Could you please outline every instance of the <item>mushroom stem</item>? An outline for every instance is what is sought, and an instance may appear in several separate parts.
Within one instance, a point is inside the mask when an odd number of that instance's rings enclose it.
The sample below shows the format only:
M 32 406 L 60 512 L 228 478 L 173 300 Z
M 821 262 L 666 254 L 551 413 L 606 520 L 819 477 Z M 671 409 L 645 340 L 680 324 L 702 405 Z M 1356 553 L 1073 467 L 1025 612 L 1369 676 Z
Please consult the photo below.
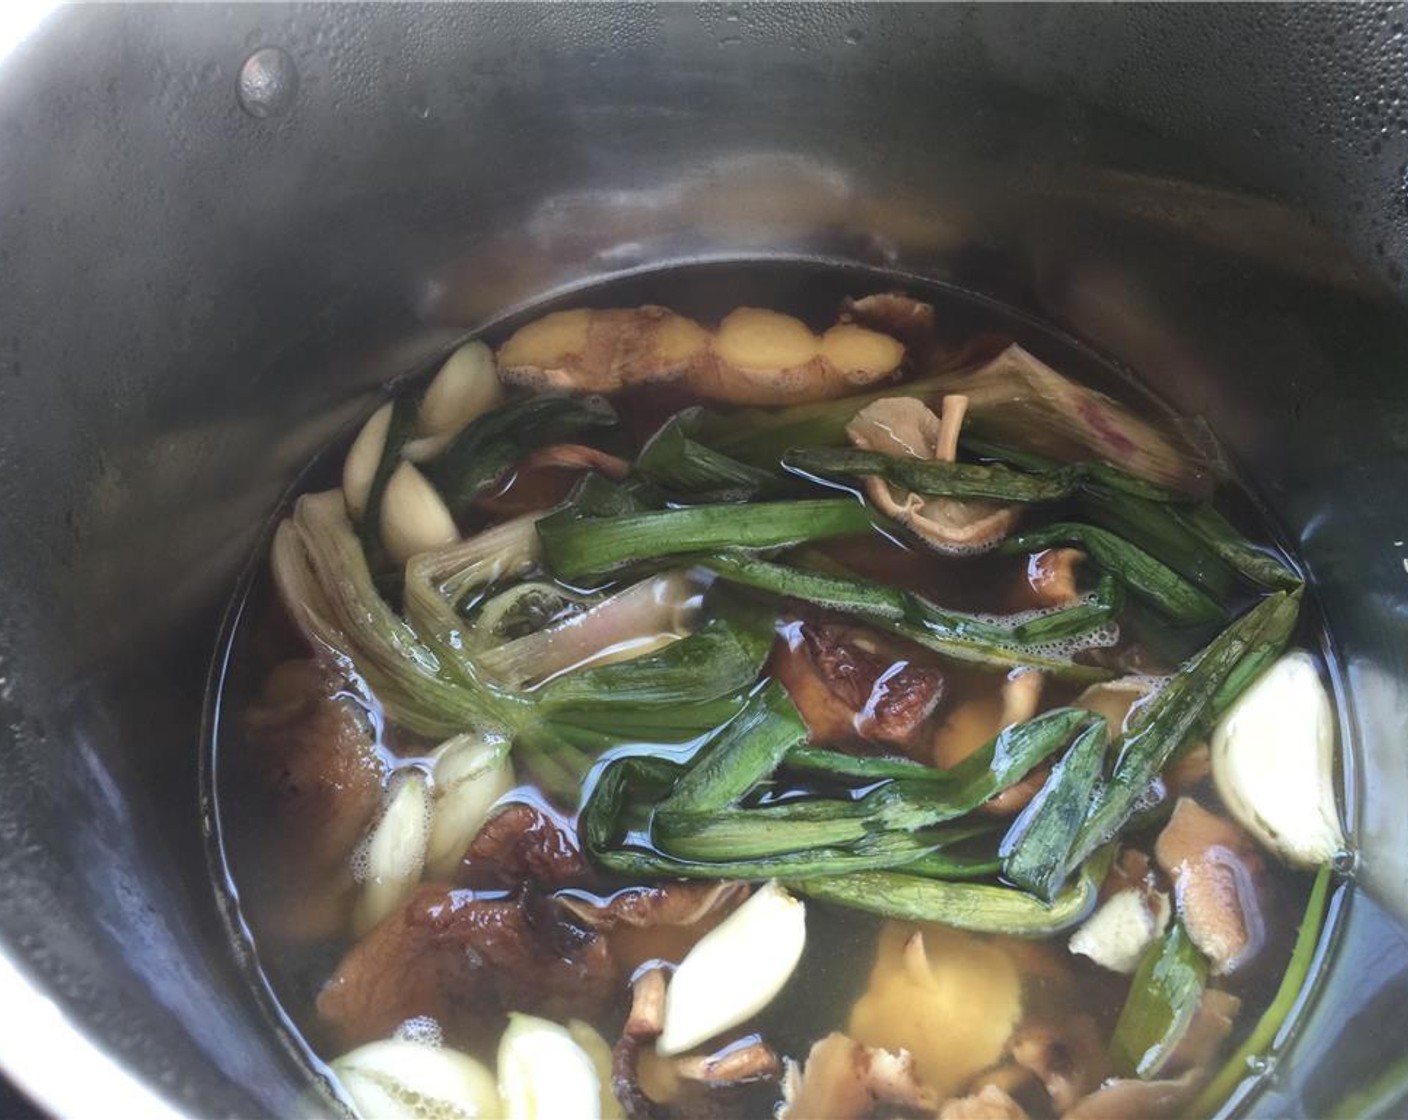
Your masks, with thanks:
M 780 1058 L 772 1048 L 759 1040 L 746 1045 L 729 1047 L 708 1056 L 686 1057 L 675 1060 L 675 1070 L 680 1077 L 713 1085 L 724 1085 L 778 1077 L 781 1072 Z
M 947 394 L 941 399 L 940 422 L 937 445 L 933 458 L 945 462 L 955 462 L 957 454 L 959 434 L 967 412 L 969 399 L 965 394 Z
M 1002 709 L 1001 722 L 1004 727 L 1028 721 L 1035 716 L 1039 707 L 1044 678 L 1040 672 L 1031 670 L 1020 670 L 1008 678 L 1002 689 Z
M 658 1037 L 663 1027 L 665 999 L 667 984 L 665 969 L 658 967 L 651 967 L 638 975 L 633 982 L 633 995 L 631 1008 L 622 1033 L 632 1039 L 652 1039 Z

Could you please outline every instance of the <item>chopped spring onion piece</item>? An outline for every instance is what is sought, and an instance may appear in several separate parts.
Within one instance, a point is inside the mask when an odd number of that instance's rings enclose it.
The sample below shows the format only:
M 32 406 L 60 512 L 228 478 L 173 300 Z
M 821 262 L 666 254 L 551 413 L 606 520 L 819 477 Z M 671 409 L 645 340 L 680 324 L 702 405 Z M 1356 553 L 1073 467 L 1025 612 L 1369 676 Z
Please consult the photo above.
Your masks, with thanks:
M 467 733 L 450 739 L 435 751 L 432 776 L 434 785 L 433 817 L 426 858 L 426 869 L 429 877 L 446 880 L 452 877 L 468 847 L 488 817 L 491 807 L 514 786 L 514 773 L 509 757 L 509 742 L 504 739 L 487 739 L 479 734 Z
M 1110 1058 L 1118 1074 L 1150 1080 L 1159 1073 L 1189 1027 L 1201 1001 L 1208 976 L 1208 961 L 1189 938 L 1180 921 L 1174 921 L 1160 942 L 1149 948 L 1131 982 L 1129 993 L 1110 1040 Z
M 1270 1050 L 1284 1022 L 1303 993 L 1317 949 L 1326 914 L 1328 896 L 1332 880 L 1332 868 L 1327 863 L 1317 872 L 1286 970 L 1271 1002 L 1246 1039 L 1228 1059 L 1187 1110 L 1187 1116 L 1202 1117 L 1211 1115 L 1243 1080 L 1251 1076 L 1254 1058 Z M 1348 1110 L 1342 1115 L 1358 1115 L 1354 1110 Z
M 533 448 L 613 427 L 617 421 L 616 414 L 603 399 L 537 395 L 512 401 L 476 418 L 456 437 L 443 454 L 426 468 L 452 511 L 462 512 L 503 476 L 514 463 Z
M 708 551 L 719 548 L 768 549 L 784 547 L 808 541 L 861 534 L 872 529 L 872 516 L 864 505 L 844 498 L 738 505 L 726 504 L 637 513 L 614 517 L 581 517 L 571 506 L 539 521 L 538 527 L 546 563 L 559 578 L 566 580 L 606 572 L 637 561 Z
M 417 565 L 434 563 L 432 553 L 409 565 L 407 593 L 410 622 L 395 613 L 378 594 L 339 490 L 301 496 L 291 516 L 277 528 L 271 554 L 272 573 L 286 609 L 315 650 L 351 665 L 395 721 L 422 735 L 441 737 L 468 730 L 500 728 L 515 722 L 523 703 L 485 686 L 447 638 L 442 640 L 417 617 L 414 600 Z M 453 556 L 477 546 L 472 541 L 449 550 Z M 526 524 L 529 540 L 536 542 L 530 521 Z M 451 612 L 451 630 L 458 627 L 458 617 Z
M 899 488 L 923 495 L 1031 503 L 1058 501 L 1090 487 L 1112 487 L 1157 502 L 1186 502 L 1188 498 L 1098 462 L 1080 462 L 1038 471 L 1019 471 L 1000 465 L 987 465 L 931 460 L 850 449 L 819 448 L 790 451 L 783 460 L 783 466 L 795 472 L 812 475 L 860 477 L 878 475 Z
M 561 672 L 600 660 L 614 650 L 628 648 L 631 643 L 664 635 L 681 638 L 702 588 L 683 571 L 676 570 L 649 577 L 608 598 L 585 611 L 546 628 L 480 652 L 477 657 L 478 667 L 508 687 L 519 688 L 554 677 Z
M 776 768 L 789 751 L 807 741 L 808 730 L 783 687 L 771 681 L 748 702 L 741 713 L 700 749 L 668 798 L 659 805 L 657 812 L 709 814 L 733 804 Z
M 658 1053 L 665 1056 L 681 1053 L 749 1020 L 771 1002 L 791 976 L 802 954 L 806 938 L 805 906 L 775 882 L 767 882 L 711 932 L 694 945 L 671 977 L 666 995 L 663 1029 L 657 1044 Z
M 600 1117 L 602 1086 L 593 1059 L 564 1027 L 548 1020 L 519 1013 L 510 1013 L 508 1026 L 501 1038 L 498 1053 L 498 1089 L 503 1105 L 505 1120 L 561 1120 Z
M 382 496 L 380 511 L 381 538 L 390 557 L 398 564 L 403 564 L 413 556 L 441 548 L 458 540 L 459 534 L 453 518 L 443 500 L 423 474 L 410 462 L 402 462 L 392 473 Z
M 480 340 L 471 340 L 454 351 L 441 367 L 424 392 L 418 408 L 417 423 L 419 434 L 424 437 L 451 437 L 459 433 L 471 422 L 501 405 L 504 394 L 495 370 L 492 351 Z
M 570 710 L 580 715 L 583 709 L 613 710 L 673 708 L 719 700 L 749 687 L 757 680 L 773 642 L 776 609 L 715 588 L 706 604 L 712 616 L 698 631 L 656 653 L 614 665 L 588 668 L 555 678 L 537 691 L 538 708 L 563 716 Z M 706 730 L 723 722 L 722 718 L 705 726 Z
M 414 889 L 424 867 L 430 833 L 431 803 L 425 775 L 419 769 L 409 769 L 395 776 L 384 811 L 353 860 L 363 884 L 353 917 L 354 929 L 360 934 L 366 933 L 394 911 Z
M 1217 724 L 1211 740 L 1212 773 L 1218 792 L 1230 812 L 1259 842 L 1293 866 L 1310 869 L 1329 862 L 1344 844 L 1334 796 L 1334 714 L 1312 655 L 1300 650 L 1282 656 L 1243 693 Z
M 364 1045 L 330 1062 L 330 1068 L 354 1105 L 357 1115 L 367 1120 L 489 1120 L 503 1115 L 494 1075 L 479 1062 L 456 1050 L 411 1040 L 391 1039 Z
M 1081 921 L 1090 911 L 1113 854 L 1113 848 L 1101 851 L 1088 860 L 1078 876 L 1050 905 L 1022 891 L 1004 887 L 927 878 L 908 873 L 906 869 L 863 871 L 840 876 L 811 878 L 789 882 L 793 889 L 810 897 L 896 919 L 912 921 L 931 921 L 961 929 L 1026 937 L 1043 937 L 1065 929 Z
M 776 595 L 793 598 L 830 610 L 850 614 L 956 660 L 1000 668 L 1031 667 L 1068 679 L 1089 681 L 1107 679 L 1110 673 L 1097 668 L 1080 665 L 1045 652 L 1039 642 L 1028 646 L 1013 636 L 1018 624 L 1008 625 L 936 606 L 921 596 L 885 585 L 821 574 L 753 558 L 734 552 L 719 552 L 701 558 L 699 562 L 725 580 Z M 1086 603 L 1072 607 L 1091 631 L 1106 623 L 1115 606 L 1111 601 L 1093 619 Z M 1048 641 L 1067 628 L 1048 621 Z M 1055 620 L 1057 611 L 1046 617 Z
M 1246 657 L 1264 658 L 1268 651 L 1283 649 L 1294 627 L 1299 611 L 1300 593 L 1277 592 L 1264 599 L 1228 627 L 1181 668 L 1160 691 L 1141 707 L 1131 725 L 1115 743 L 1116 762 L 1112 773 L 1094 799 L 1073 848 L 1067 866 L 1081 860 L 1112 838 L 1130 817 L 1141 798 L 1174 753 L 1207 723 L 1218 691 Z
M 1120 890 L 1110 896 L 1070 938 L 1068 945 L 1072 953 L 1085 956 L 1104 968 L 1127 976 L 1135 971 L 1154 942 L 1162 937 L 1168 925 L 1170 906 L 1167 895 L 1136 886 Z
M 1179 625 L 1197 625 L 1222 621 L 1227 615 L 1220 605 L 1161 561 L 1112 533 L 1094 526 L 1063 522 L 1013 536 L 998 547 L 1008 553 L 1035 552 L 1062 544 L 1076 543 L 1086 551 L 1097 564 L 1117 577 L 1137 596 L 1151 605 L 1169 620 Z
M 1053 899 L 1066 878 L 1069 855 L 1101 774 L 1108 737 L 1106 720 L 1096 716 L 1057 764 L 1039 792 L 1017 818 L 999 847 L 1004 859 L 1003 874 L 1011 883 L 1049 902 Z
M 744 501 L 759 497 L 777 496 L 788 489 L 786 482 L 774 471 L 752 466 L 733 459 L 692 438 L 701 410 L 694 408 L 685 410 L 669 419 L 643 447 L 632 469 L 636 475 L 673 496 L 708 502 Z

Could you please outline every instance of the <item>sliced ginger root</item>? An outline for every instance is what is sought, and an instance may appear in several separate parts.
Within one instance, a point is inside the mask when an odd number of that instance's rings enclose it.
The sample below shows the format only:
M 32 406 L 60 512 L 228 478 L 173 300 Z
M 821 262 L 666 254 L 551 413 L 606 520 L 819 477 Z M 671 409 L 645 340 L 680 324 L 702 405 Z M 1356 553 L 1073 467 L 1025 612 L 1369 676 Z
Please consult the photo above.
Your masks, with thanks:
M 701 397 L 736 404 L 759 405 L 813 402 L 846 395 L 894 374 L 904 357 L 904 346 L 891 336 L 850 323 L 838 324 L 819 337 L 797 318 L 762 309 L 740 308 L 726 316 L 715 333 L 663 307 L 645 306 L 634 309 L 556 311 L 519 329 L 498 351 L 498 365 L 502 380 L 536 390 L 606 394 L 641 383 L 680 382 Z

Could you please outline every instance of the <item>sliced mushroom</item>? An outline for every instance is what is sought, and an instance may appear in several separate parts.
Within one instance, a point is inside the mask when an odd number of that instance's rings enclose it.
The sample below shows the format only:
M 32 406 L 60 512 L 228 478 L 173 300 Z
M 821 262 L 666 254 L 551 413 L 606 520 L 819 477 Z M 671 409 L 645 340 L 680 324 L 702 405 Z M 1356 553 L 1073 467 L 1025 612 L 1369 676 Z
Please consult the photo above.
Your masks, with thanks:
M 859 1120 L 885 1105 L 931 1113 L 937 1104 L 935 1093 L 920 1083 L 910 1054 L 865 1046 L 843 1034 L 834 1032 L 814 1043 L 802 1068 L 789 1059 L 783 1087 L 783 1101 L 776 1120 L 813 1120 L 819 1116 L 835 1120 Z
M 1176 908 L 1192 941 L 1208 957 L 1215 975 L 1235 971 L 1258 953 L 1265 939 L 1258 883 L 1264 868 L 1254 840 L 1236 824 L 1208 811 L 1191 798 L 1181 797 L 1155 844 L 1155 859 L 1174 882 Z
M 843 305 L 843 315 L 847 319 L 899 339 L 922 369 L 925 357 L 936 345 L 935 329 L 936 323 L 935 311 L 932 305 L 899 292 L 876 293 L 859 299 L 847 299 Z
M 1008 677 L 1002 688 L 1002 708 L 998 730 L 1024 722 L 1034 717 L 1039 709 L 1044 679 L 1040 672 L 1032 670 L 1017 670 Z M 980 811 L 993 816 L 1005 817 L 1015 815 L 1028 805 L 1045 783 L 1050 774 L 1050 764 L 1041 764 L 1019 781 L 1000 792 L 980 807 Z
M 985 1085 L 977 1092 L 968 1096 L 947 1100 L 939 1110 L 937 1120 L 1027 1120 L 1028 1115 L 1014 1099 L 996 1085 Z
M 561 892 L 554 897 L 585 927 L 607 933 L 612 954 L 624 970 L 632 970 L 653 959 L 679 963 L 706 934 L 720 924 L 750 894 L 748 884 L 734 881 L 690 881 L 626 888 L 605 899 L 572 892 Z
M 1128 976 L 1135 971 L 1148 948 L 1164 934 L 1170 914 L 1169 900 L 1164 893 L 1128 886 L 1112 895 L 1070 937 L 1069 948 L 1072 953 L 1083 955 L 1105 968 Z
M 1212 743 L 1212 770 L 1216 788 L 1232 814 L 1261 844 L 1293 866 L 1307 868 L 1326 863 L 1345 845 L 1336 807 L 1333 770 L 1335 738 L 1333 711 L 1314 658 L 1308 652 L 1296 651 L 1283 656 L 1239 698 L 1215 728 Z
M 835 742 L 858 738 L 911 750 L 921 743 L 923 727 L 942 699 L 945 680 L 936 668 L 915 661 L 899 643 L 865 627 L 793 620 L 781 628 L 782 641 L 770 666 L 805 721 L 812 742 Z
M 1042 550 L 1030 556 L 1026 570 L 1026 581 L 1035 606 L 1042 607 L 1057 607 L 1070 605 L 1080 597 L 1077 573 L 1080 566 L 1086 559 L 1085 553 L 1076 548 L 1061 547 Z
M 682 381 L 699 396 L 731 403 L 761 405 L 818 401 L 846 395 L 893 374 L 903 359 L 903 345 L 889 336 L 851 324 L 840 324 L 818 337 L 797 319 L 769 311 L 743 307 L 729 314 L 712 334 L 696 323 L 665 308 L 649 306 L 631 309 L 576 310 L 553 313 L 518 330 L 497 354 L 502 379 L 538 390 L 610 393 L 632 385 Z
M 1077 1014 L 1062 1017 L 1059 1023 L 1038 1021 L 1021 1024 L 1009 1042 L 1010 1053 L 1017 1064 L 1031 1071 L 1040 1081 L 1057 1113 L 1063 1113 L 1098 1086 L 1107 1074 L 1109 1066 L 1104 1044 L 1094 1022 L 1089 1016 Z
M 675 1070 L 678 1077 L 714 1086 L 730 1086 L 765 1080 L 774 1080 L 782 1073 L 782 1066 L 776 1051 L 765 1043 L 756 1039 L 723 1048 L 715 1053 L 704 1056 L 679 1058 L 675 1060 Z
M 1147 1081 L 1135 1079 L 1114 1079 L 1080 1101 L 1064 1115 L 1063 1120 L 1129 1120 L 1136 1117 L 1140 1120 L 1165 1120 L 1178 1114 L 1179 1109 L 1189 1101 L 1207 1077 L 1203 1071 L 1193 1070 L 1174 1080 Z
M 1084 690 L 1073 702 L 1073 706 L 1088 710 L 1104 717 L 1109 735 L 1113 738 L 1127 728 L 1130 715 L 1138 710 L 1138 705 L 1152 695 L 1161 683 L 1157 678 L 1134 675 L 1095 684 Z
M 892 922 L 883 927 L 867 988 L 851 1011 L 848 1034 L 861 1045 L 911 1054 L 920 1080 L 940 1095 L 950 1095 L 1000 1058 L 1022 1011 L 1022 981 L 1013 959 L 998 945 L 975 936 L 936 925 L 916 925 Z
M 964 500 L 925 496 L 898 490 L 881 477 L 873 476 L 864 479 L 867 496 L 877 508 L 911 530 L 936 551 L 960 556 L 981 552 L 994 547 L 1012 530 L 1020 516 L 1020 507 L 981 500 Z M 956 458 L 957 438 L 968 403 L 963 396 L 946 396 L 942 403 L 942 419 L 916 398 L 890 396 L 863 407 L 847 426 L 847 434 L 855 447 L 884 454 L 951 462 Z

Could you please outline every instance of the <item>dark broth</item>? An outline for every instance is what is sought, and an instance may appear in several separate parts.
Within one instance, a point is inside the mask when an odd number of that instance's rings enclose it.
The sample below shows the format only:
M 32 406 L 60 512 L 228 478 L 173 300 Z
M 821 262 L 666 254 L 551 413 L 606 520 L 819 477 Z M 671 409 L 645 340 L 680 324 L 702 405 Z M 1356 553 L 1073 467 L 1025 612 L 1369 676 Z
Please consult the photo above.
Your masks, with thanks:
M 323 932 L 328 923 L 317 898 L 292 896 L 281 888 L 304 853 L 270 846 L 275 831 L 268 791 L 241 766 L 246 746 L 239 714 L 250 705 L 273 666 L 306 655 L 306 648 L 281 609 L 268 576 L 264 549 L 247 582 L 227 633 L 211 737 L 213 788 L 225 889 L 237 904 L 257 972 L 287 1024 L 314 1057 L 331 1060 L 339 1051 L 320 1020 L 313 1003 L 352 940 L 347 931 Z M 796 314 L 817 329 L 830 321 L 841 297 L 894 288 L 895 280 L 838 268 L 773 264 L 695 266 L 631 277 L 579 291 L 525 311 L 484 333 L 496 345 L 517 325 L 557 306 L 625 306 L 656 302 L 710 323 L 735 306 L 754 305 Z M 800 1060 L 814 1041 L 833 1030 L 845 1030 L 849 1008 L 867 984 L 882 918 L 809 901 L 806 953 L 783 992 L 750 1024 L 782 1054 Z M 1020 584 L 1025 557 L 943 557 L 878 537 L 829 543 L 822 551 L 860 575 L 923 593 L 947 608 L 1000 613 L 1020 608 L 1011 591 Z M 1158 402 L 1089 351 L 991 303 L 933 285 L 905 282 L 903 288 L 935 304 L 944 333 L 956 340 L 996 333 L 1021 342 L 1061 372 L 1158 416 Z M 1217 983 L 1244 1001 L 1234 1030 L 1221 1051 L 1228 1054 L 1264 1011 L 1285 968 L 1310 886 L 1310 876 L 1289 872 L 1268 858 L 1263 901 L 1267 942 L 1252 964 Z M 1069 930 L 1050 939 L 1049 956 L 1066 975 L 1066 982 L 1047 982 L 1038 969 L 1027 976 L 1025 999 L 1053 1017 L 1083 1012 L 1107 1038 L 1125 998 L 1129 980 L 1065 951 Z M 650 392 L 615 400 L 636 446 L 668 414 L 693 401 L 679 393 Z M 434 743 L 390 725 L 374 704 L 367 709 L 388 767 L 420 766 Z M 992 702 L 1004 676 L 946 666 L 945 712 L 963 704 Z M 1233 492 L 1219 503 L 1251 539 L 1265 543 L 1274 536 L 1245 492 Z M 334 485 L 345 444 L 332 449 L 305 473 L 299 488 L 312 491 Z M 1192 635 L 1147 650 L 1151 661 L 1169 671 L 1206 636 Z M 620 1001 L 594 1025 L 608 1041 L 618 1037 L 629 995 L 624 986 Z M 1068 702 L 1077 690 L 1057 685 L 1043 694 L 1043 709 Z M 1297 644 L 1315 650 L 1318 630 L 1304 611 Z M 1206 777 L 1191 790 L 1209 809 L 1222 808 Z M 768 1086 L 745 1107 L 759 1115 L 777 1096 Z M 1059 507 L 1030 516 L 1024 525 L 1059 517 Z M 529 786 L 514 795 L 547 802 L 547 796 Z M 494 1046 L 482 1043 L 476 1055 L 492 1065 Z M 1135 842 L 1151 847 L 1156 827 Z

